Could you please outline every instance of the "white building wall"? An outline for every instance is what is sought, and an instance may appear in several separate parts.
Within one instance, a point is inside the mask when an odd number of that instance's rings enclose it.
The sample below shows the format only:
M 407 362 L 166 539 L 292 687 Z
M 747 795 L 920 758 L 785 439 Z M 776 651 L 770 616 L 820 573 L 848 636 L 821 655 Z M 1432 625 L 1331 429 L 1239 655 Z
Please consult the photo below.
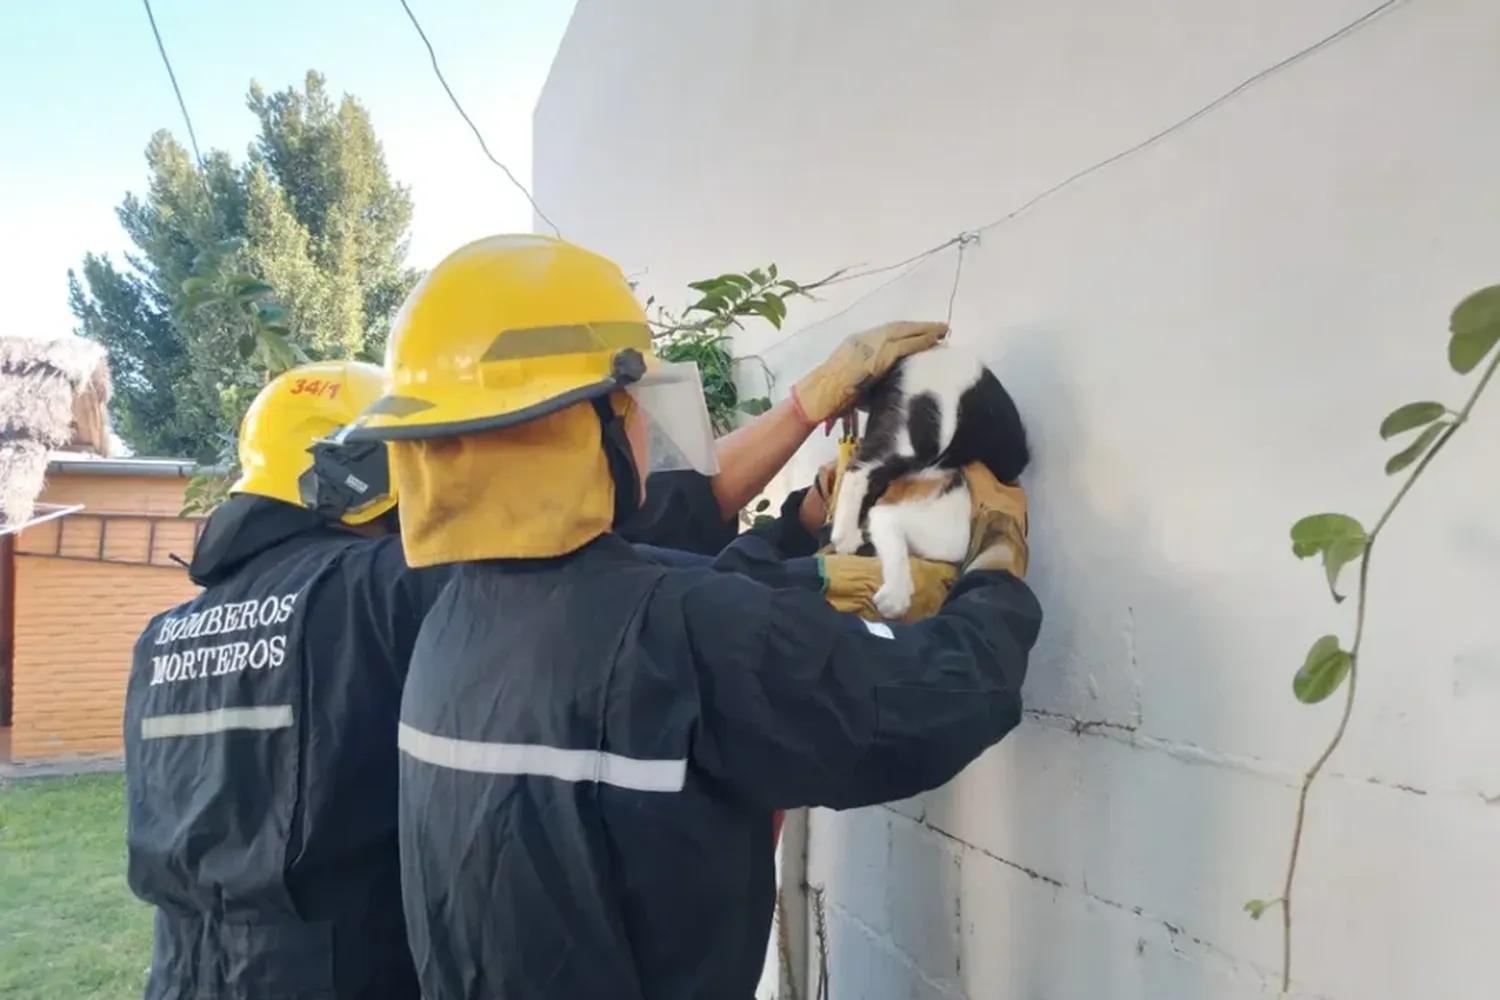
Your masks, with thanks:
M 1241 902 L 1279 892 L 1299 776 L 1332 731 L 1338 707 L 1296 705 L 1289 682 L 1313 637 L 1351 628 L 1349 608 L 1332 606 L 1317 567 L 1291 558 L 1286 531 L 1298 516 L 1332 508 L 1372 520 L 1392 492 L 1375 426 L 1395 404 L 1468 392 L 1445 364 L 1447 311 L 1468 291 L 1500 280 L 1500 11 L 1493 0 L 1408 0 L 1142 149 L 1098 169 L 989 230 L 966 252 L 952 316 L 955 339 L 979 346 L 1018 399 L 1034 435 L 1032 578 L 1048 617 L 1027 681 L 1028 723 L 946 788 L 914 802 L 812 819 L 809 879 L 828 888 L 833 998 L 1003 1000 L 1234 1000 L 1271 995 L 1280 953 L 1276 919 L 1250 922 Z M 1001 218 L 1066 178 L 1140 143 L 1368 11 L 1376 0 L 939 0 L 581 1 L 535 114 L 536 197 L 569 237 L 613 256 L 667 302 L 682 302 L 685 281 L 772 261 L 802 280 L 848 265 L 886 265 Z M 1380 545 L 1357 718 L 1312 801 L 1297 922 L 1298 995 L 1354 1000 L 1494 998 L 1500 889 L 1500 399 L 1491 400 L 1433 468 Z M 885 320 L 945 315 L 959 252 L 950 246 L 918 267 L 833 287 L 822 304 L 793 304 L 789 338 L 763 330 L 741 340 L 780 373 L 778 393 L 851 330 Z M 815 440 L 783 486 L 800 484 L 833 447 Z

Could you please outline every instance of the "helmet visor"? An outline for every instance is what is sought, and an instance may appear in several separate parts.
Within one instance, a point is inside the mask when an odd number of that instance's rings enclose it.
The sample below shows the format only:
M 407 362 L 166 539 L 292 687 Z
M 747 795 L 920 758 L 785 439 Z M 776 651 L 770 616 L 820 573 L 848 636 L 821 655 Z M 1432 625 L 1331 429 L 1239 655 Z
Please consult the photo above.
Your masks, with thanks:
M 707 476 L 715 475 L 719 470 L 714 434 L 697 365 L 691 362 L 655 364 L 642 379 L 629 385 L 627 389 L 645 422 L 648 436 L 649 466 L 646 474 L 691 469 Z

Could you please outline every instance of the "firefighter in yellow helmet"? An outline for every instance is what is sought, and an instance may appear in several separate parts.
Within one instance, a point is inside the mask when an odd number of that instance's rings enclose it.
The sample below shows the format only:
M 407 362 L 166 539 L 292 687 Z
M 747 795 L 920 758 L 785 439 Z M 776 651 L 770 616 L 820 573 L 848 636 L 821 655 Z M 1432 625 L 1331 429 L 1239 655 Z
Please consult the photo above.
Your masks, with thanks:
M 229 490 L 230 495 L 257 496 L 311 509 L 350 527 L 367 524 L 395 509 L 398 499 L 390 484 L 385 448 L 369 446 L 355 449 L 333 445 L 326 440 L 379 396 L 384 377 L 380 367 L 360 362 L 335 361 L 308 364 L 277 376 L 256 396 L 243 419 L 237 446 L 241 474 Z
M 423 613 L 447 578 L 445 570 L 409 570 L 403 560 L 385 445 L 335 443 L 328 438 L 384 393 L 381 368 L 352 361 L 308 364 L 271 380 L 248 409 L 239 436 L 240 475 L 226 501 L 209 517 L 190 562 L 190 577 L 204 589 L 197 597 L 152 619 L 135 647 L 125 706 L 128 879 L 134 894 L 155 908 L 154 946 L 145 999 L 275 996 L 296 1000 L 418 1000 L 420 995 L 406 940 L 400 900 L 395 781 L 395 731 L 405 670 Z
M 738 574 L 668 567 L 643 557 L 612 530 L 634 514 L 650 471 L 685 467 L 712 476 L 718 459 L 695 370 L 656 358 L 641 309 L 616 265 L 575 245 L 531 234 L 482 239 L 445 258 L 414 289 L 394 323 L 386 357 L 387 391 L 339 440 L 387 442 L 402 504 L 401 535 L 410 565 L 459 567 L 429 613 L 413 653 L 399 724 L 402 885 L 412 950 L 425 999 L 714 1000 L 751 997 L 765 953 L 774 893 L 772 812 L 811 804 L 844 808 L 907 797 L 945 782 L 1020 721 L 1019 689 L 1041 612 L 1022 580 L 1013 541 L 983 548 L 929 621 L 870 624 L 805 589 L 775 589 Z M 835 415 L 891 360 L 890 331 L 853 344 L 797 386 L 794 405 L 805 427 Z

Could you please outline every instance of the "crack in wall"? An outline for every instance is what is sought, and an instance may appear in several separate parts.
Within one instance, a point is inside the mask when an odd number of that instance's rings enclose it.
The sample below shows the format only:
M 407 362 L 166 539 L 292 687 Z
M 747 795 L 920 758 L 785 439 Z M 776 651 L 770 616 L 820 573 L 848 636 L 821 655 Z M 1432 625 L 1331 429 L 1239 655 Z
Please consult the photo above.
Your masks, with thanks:
M 1039 709 L 1024 709 L 1024 715 L 1052 728 L 1066 728 L 1075 735 L 1081 735 L 1103 729 L 1114 730 L 1124 733 L 1136 733 L 1139 727 L 1132 723 L 1121 723 L 1105 718 L 1087 719 L 1062 713 Z
M 837 899 L 828 896 L 827 907 L 860 932 L 877 947 L 900 963 L 909 973 L 935 992 L 945 996 L 954 996 L 954 984 L 946 984 L 934 979 L 914 961 L 895 939 L 869 925 L 851 910 L 840 904 Z M 830 955 L 830 981 L 836 973 L 832 955 Z
M 1162 753 L 1185 763 L 1228 769 L 1272 780 L 1294 789 L 1300 787 L 1302 775 L 1258 757 L 1227 754 L 1193 744 L 1155 737 L 1143 732 L 1139 725 L 1115 721 L 1107 718 L 1092 719 L 1041 709 L 1025 709 L 1023 715 L 1039 725 L 1068 732 L 1078 737 L 1089 736 L 1110 740 L 1135 749 Z M 1488 805 L 1500 804 L 1500 792 L 1492 796 L 1472 789 L 1429 789 L 1373 776 L 1358 776 L 1336 771 L 1325 771 L 1324 776 L 1348 783 L 1361 783 L 1400 793 L 1423 797 L 1435 795 L 1467 796 L 1477 794 Z
M 1063 893 L 1117 911 L 1129 914 L 1152 925 L 1167 936 L 1168 946 L 1173 954 L 1184 961 L 1201 964 L 1201 958 L 1182 950 L 1182 942 L 1187 942 L 1224 965 L 1223 973 L 1235 977 L 1247 975 L 1264 989 L 1272 989 L 1277 979 L 1277 972 L 1240 957 L 1173 922 L 1150 913 L 1142 906 L 1123 903 L 1098 894 L 1088 889 L 1086 873 L 1082 878 L 1081 887 L 1076 887 L 967 841 L 924 820 L 920 821 L 884 805 L 890 814 L 959 847 L 958 861 L 961 871 L 965 852 L 972 852 L 1002 865 L 1050 888 L 1054 894 Z M 848 917 L 868 934 L 900 954 L 901 959 L 931 985 L 941 988 L 912 964 L 898 943 L 888 935 L 880 933 L 850 913 Z M 956 893 L 955 914 L 961 914 L 961 897 Z M 958 966 L 961 971 L 962 956 L 960 951 Z M 961 918 L 958 932 L 962 935 Z
M 1388 782 L 1375 777 L 1366 777 L 1365 783 L 1393 790 L 1420 796 L 1425 796 L 1429 794 L 1427 790 L 1404 783 L 1394 782 Z M 1351 777 L 1345 780 L 1353 780 Z
M 963 849 L 979 854 L 1019 872 L 1034 880 L 1044 883 L 1056 889 L 1068 889 L 1066 885 L 1059 880 L 996 854 L 981 847 L 973 844 L 925 820 L 916 820 L 885 805 L 884 808 L 893 815 L 933 833 L 947 841 L 957 844 Z

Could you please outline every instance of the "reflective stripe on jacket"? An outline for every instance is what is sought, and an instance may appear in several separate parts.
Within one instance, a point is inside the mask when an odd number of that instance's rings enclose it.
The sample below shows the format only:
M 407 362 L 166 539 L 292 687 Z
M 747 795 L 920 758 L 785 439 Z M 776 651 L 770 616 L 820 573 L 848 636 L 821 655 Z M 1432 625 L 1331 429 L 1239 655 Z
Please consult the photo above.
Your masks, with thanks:
M 401 848 L 408 928 L 425 1000 L 749 1000 L 761 972 L 774 903 L 772 813 L 809 804 L 848 808 L 908 797 L 944 783 L 1017 724 L 1026 659 L 1040 624 L 1040 608 L 1025 584 L 1005 572 L 965 576 L 936 617 L 912 625 L 873 625 L 837 612 L 807 588 L 770 588 L 738 574 L 658 566 L 611 535 L 563 559 L 463 565 L 426 619 L 414 653 L 401 718 Z

